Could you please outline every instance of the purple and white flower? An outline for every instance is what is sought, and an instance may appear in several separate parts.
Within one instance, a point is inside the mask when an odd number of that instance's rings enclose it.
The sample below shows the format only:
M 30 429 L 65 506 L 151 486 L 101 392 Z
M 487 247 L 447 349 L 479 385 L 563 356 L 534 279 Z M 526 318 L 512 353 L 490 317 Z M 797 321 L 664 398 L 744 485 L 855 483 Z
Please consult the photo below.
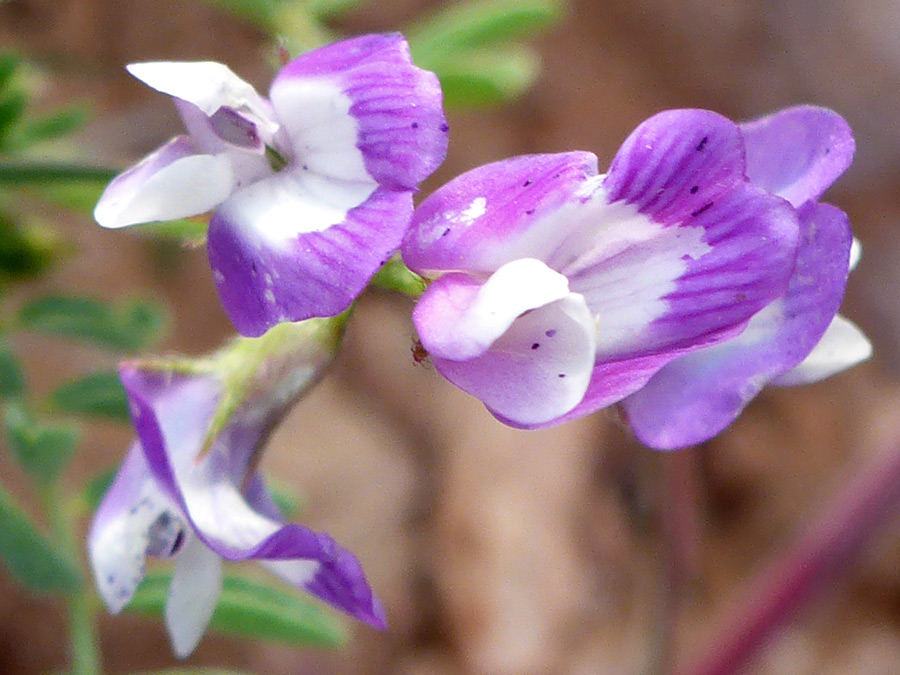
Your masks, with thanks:
M 193 651 L 213 614 L 222 583 L 222 560 L 255 560 L 285 581 L 380 629 L 385 626 L 385 616 L 355 557 L 326 535 L 296 524 L 286 524 L 256 468 L 262 446 L 287 409 L 319 378 L 336 348 L 335 321 L 318 327 L 307 322 L 283 326 L 295 333 L 286 342 L 293 352 L 264 354 L 252 378 L 231 379 L 230 368 L 243 369 L 259 350 L 245 351 L 239 343 L 211 362 L 192 362 L 189 372 L 175 364 L 123 363 L 119 372 L 130 402 L 137 438 L 96 514 L 88 536 L 89 555 L 98 590 L 111 613 L 117 613 L 128 603 L 144 575 L 146 557 L 175 558 L 175 569 L 164 616 L 175 653 L 182 658 Z
M 448 128 L 442 109 L 440 87 L 435 75 L 412 65 L 407 42 L 398 34 L 364 36 L 325 46 L 294 59 L 278 72 L 267 100 L 223 64 L 211 62 L 160 62 L 131 64 L 128 72 L 155 89 L 171 96 L 189 134 L 178 136 L 112 181 L 96 206 L 95 219 L 109 228 L 194 216 L 214 209 L 208 232 L 209 259 L 224 308 L 240 333 L 255 337 L 279 322 L 335 315 L 346 309 L 381 265 L 398 249 L 412 215 L 412 196 L 418 184 L 438 167 L 447 152 Z
M 789 201 L 797 209 L 801 234 L 798 256 L 785 293 L 753 317 L 743 333 L 715 346 L 683 356 L 661 369 L 643 388 L 622 402 L 625 415 L 638 438 L 653 448 L 674 449 L 706 441 L 727 427 L 766 384 L 789 385 L 813 383 L 865 360 L 872 354 L 871 344 L 854 324 L 837 314 L 849 273 L 859 259 L 859 246 L 853 239 L 846 213 L 817 199 L 850 166 L 856 145 L 847 123 L 832 110 L 802 105 L 739 126 L 747 154 L 747 178 L 756 185 Z
M 807 250 L 841 268 L 845 279 L 850 245 L 849 230 L 825 235 L 835 218 L 829 207 L 814 204 L 798 209 L 781 196 L 816 195 L 847 165 L 834 169 L 853 148 L 841 134 L 831 137 L 805 119 L 794 120 L 799 130 L 791 135 L 784 124 L 766 136 L 781 158 L 758 153 L 760 126 L 741 127 L 709 111 L 682 110 L 660 113 L 638 127 L 620 148 L 607 174 L 598 175 L 596 156 L 583 152 L 519 157 L 477 168 L 450 182 L 421 203 L 402 247 L 404 260 L 414 271 L 434 279 L 415 308 L 413 318 L 422 343 L 441 374 L 482 401 L 495 416 L 514 427 L 531 428 L 555 424 L 625 400 L 631 404 L 657 373 L 709 348 L 739 336 L 761 310 L 786 297 L 801 277 Z M 831 281 L 822 296 L 808 296 L 812 314 L 834 316 L 844 282 Z M 664 428 L 669 423 L 674 403 L 644 409 Z M 810 168 L 818 151 L 830 158 Z M 666 447 L 648 436 L 640 436 L 651 445 Z M 799 150 L 792 147 L 801 137 L 808 140 Z

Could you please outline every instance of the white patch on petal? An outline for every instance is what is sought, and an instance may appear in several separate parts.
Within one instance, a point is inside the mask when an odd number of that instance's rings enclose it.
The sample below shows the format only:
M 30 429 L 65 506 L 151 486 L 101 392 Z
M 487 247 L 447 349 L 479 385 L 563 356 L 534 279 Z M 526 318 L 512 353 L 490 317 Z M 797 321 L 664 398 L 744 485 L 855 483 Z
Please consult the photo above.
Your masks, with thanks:
M 859 328 L 842 316 L 836 315 L 819 342 L 809 355 L 797 366 L 774 380 L 773 384 L 784 385 L 797 385 L 817 382 L 867 360 L 872 354 L 872 345 Z
M 487 200 L 483 197 L 478 197 L 472 201 L 472 203 L 461 213 L 462 221 L 466 224 L 471 224 L 472 222 L 486 213 L 486 208 Z
M 260 564 L 265 568 L 275 574 L 288 583 L 297 587 L 302 587 L 313 580 L 321 568 L 321 564 L 315 560 L 259 560 Z
M 222 567 L 220 558 L 198 539 L 192 537 L 186 544 L 176 559 L 175 570 L 169 591 L 165 612 L 166 624 L 175 655 L 179 658 L 185 658 L 193 652 L 206 629 L 215 609 L 222 586 Z
M 293 155 L 291 162 L 299 167 L 306 166 L 309 171 L 344 181 L 375 182 L 366 169 L 363 153 L 357 146 L 359 141 L 359 122 L 350 112 L 353 101 L 343 90 L 339 83 L 330 78 L 284 77 L 277 79 L 270 92 L 272 103 L 290 139 Z
M 292 167 L 238 191 L 221 206 L 220 212 L 229 223 L 243 231 L 244 236 L 262 247 L 263 241 L 269 246 L 288 243 L 296 239 L 299 234 L 324 231 L 330 227 L 345 222 L 348 212 L 361 204 L 373 193 L 377 186 L 372 183 L 346 182 L 307 172 Z

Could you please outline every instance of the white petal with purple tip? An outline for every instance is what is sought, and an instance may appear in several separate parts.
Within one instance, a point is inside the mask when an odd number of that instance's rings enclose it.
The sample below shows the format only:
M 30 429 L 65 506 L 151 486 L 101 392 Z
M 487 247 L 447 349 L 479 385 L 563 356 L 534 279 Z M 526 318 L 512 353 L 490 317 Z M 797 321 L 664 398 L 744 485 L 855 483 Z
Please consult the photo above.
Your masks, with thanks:
M 129 64 L 126 69 L 135 77 L 158 91 L 189 102 L 196 106 L 208 116 L 213 116 L 221 107 L 228 107 L 242 114 L 271 134 L 275 132 L 279 126 L 272 113 L 271 105 L 260 96 L 253 87 L 220 62 L 149 62 Z
M 870 342 L 859 328 L 842 316 L 836 315 L 820 341 L 813 350 L 798 366 L 775 379 L 772 384 L 785 385 L 797 385 L 814 383 L 838 373 L 870 358 L 873 350 Z
M 581 296 L 570 292 L 566 297 L 521 314 L 482 356 L 462 361 L 431 357 L 435 367 L 453 383 L 482 400 L 492 413 L 521 426 L 543 423 L 565 414 L 581 401 L 590 382 L 596 346 L 596 329 L 593 318 Z
M 452 288 L 455 276 L 444 277 L 433 284 L 416 308 L 414 319 L 425 349 L 434 356 L 456 360 L 470 359 L 482 354 L 525 312 L 569 296 L 568 280 L 538 260 L 525 258 L 511 262 L 501 267 L 480 288 L 465 281 L 463 287 Z
M 222 564 L 220 558 L 195 537 L 191 537 L 186 543 L 176 559 L 174 574 L 169 589 L 165 612 L 165 620 L 174 653 L 179 658 L 185 658 L 193 652 L 206 629 L 215 609 L 222 586 Z
M 185 137 L 177 137 L 127 171 L 119 175 L 109 184 L 95 207 L 94 216 L 99 224 L 110 229 L 142 223 L 176 219 L 202 214 L 214 208 L 226 199 L 233 189 L 234 179 L 231 163 L 224 155 L 196 154 L 191 141 Z

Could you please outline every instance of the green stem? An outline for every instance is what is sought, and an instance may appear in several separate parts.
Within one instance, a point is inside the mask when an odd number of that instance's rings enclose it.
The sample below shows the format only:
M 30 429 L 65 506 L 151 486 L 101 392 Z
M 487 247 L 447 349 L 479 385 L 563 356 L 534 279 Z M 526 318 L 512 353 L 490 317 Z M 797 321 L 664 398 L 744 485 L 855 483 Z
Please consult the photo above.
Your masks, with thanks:
M 98 675 L 102 672 L 101 667 L 94 613 L 95 607 L 89 591 L 83 587 L 67 597 L 68 607 L 71 668 L 70 675 Z M 52 481 L 43 487 L 41 493 L 54 535 L 59 542 L 62 549 L 76 561 L 82 562 L 81 552 L 76 533 L 76 525 L 80 509 L 72 508 L 58 481 Z

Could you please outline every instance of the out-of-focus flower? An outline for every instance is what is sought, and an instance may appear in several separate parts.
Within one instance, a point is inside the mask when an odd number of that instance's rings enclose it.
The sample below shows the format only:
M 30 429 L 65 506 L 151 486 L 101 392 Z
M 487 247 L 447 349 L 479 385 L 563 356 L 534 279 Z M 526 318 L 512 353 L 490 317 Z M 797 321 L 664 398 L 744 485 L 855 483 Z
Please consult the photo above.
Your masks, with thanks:
M 754 316 L 743 333 L 715 346 L 685 355 L 662 368 L 643 388 L 622 402 L 625 413 L 637 437 L 648 446 L 670 450 L 708 440 L 729 425 L 766 384 L 802 384 L 815 382 L 869 358 L 872 345 L 855 325 L 836 314 L 844 293 L 848 274 L 860 256 L 858 244 L 854 247 L 848 218 L 844 212 L 816 200 L 850 166 L 855 148 L 852 133 L 845 121 L 831 110 L 802 105 L 739 126 L 747 152 L 747 175 L 752 183 L 789 201 L 798 211 L 801 235 L 798 256 L 785 293 Z
M 119 373 L 128 395 L 137 437 L 93 521 L 88 538 L 89 554 L 97 586 L 109 610 L 115 614 L 127 604 L 144 575 L 145 557 L 175 557 L 175 570 L 164 615 L 175 653 L 182 657 L 191 653 L 202 635 L 215 608 L 222 581 L 221 560 L 256 560 L 287 582 L 376 627 L 385 627 L 384 613 L 366 581 L 357 559 L 328 536 L 295 524 L 285 524 L 256 468 L 263 443 L 289 407 L 320 377 L 336 349 L 341 318 L 280 325 L 259 340 L 241 340 L 208 361 L 123 364 Z
M 419 182 L 436 170 L 446 154 L 448 127 L 442 110 L 440 86 L 435 75 L 412 65 L 406 41 L 398 34 L 364 36 L 326 46 L 298 57 L 279 70 L 267 100 L 225 66 L 214 62 L 155 62 L 129 65 L 129 73 L 172 98 L 189 134 L 177 137 L 110 182 L 95 209 L 96 222 L 110 228 L 197 215 L 214 209 L 208 233 L 208 254 L 223 306 L 240 333 L 256 337 L 278 322 L 336 315 L 348 307 L 376 271 L 397 250 L 412 215 L 412 196 Z
M 748 180 L 744 133 L 735 123 L 709 111 L 682 110 L 660 113 L 638 127 L 623 144 L 606 175 L 597 175 L 595 155 L 580 152 L 514 158 L 469 171 L 437 191 L 419 207 L 403 245 L 404 260 L 415 272 L 436 278 L 419 301 L 413 316 L 422 343 L 437 369 L 449 380 L 481 399 L 493 414 L 510 425 L 527 428 L 545 426 L 590 413 L 634 394 L 668 363 L 741 334 L 753 316 L 785 294 L 796 263 L 801 236 L 798 212 L 789 202 Z

